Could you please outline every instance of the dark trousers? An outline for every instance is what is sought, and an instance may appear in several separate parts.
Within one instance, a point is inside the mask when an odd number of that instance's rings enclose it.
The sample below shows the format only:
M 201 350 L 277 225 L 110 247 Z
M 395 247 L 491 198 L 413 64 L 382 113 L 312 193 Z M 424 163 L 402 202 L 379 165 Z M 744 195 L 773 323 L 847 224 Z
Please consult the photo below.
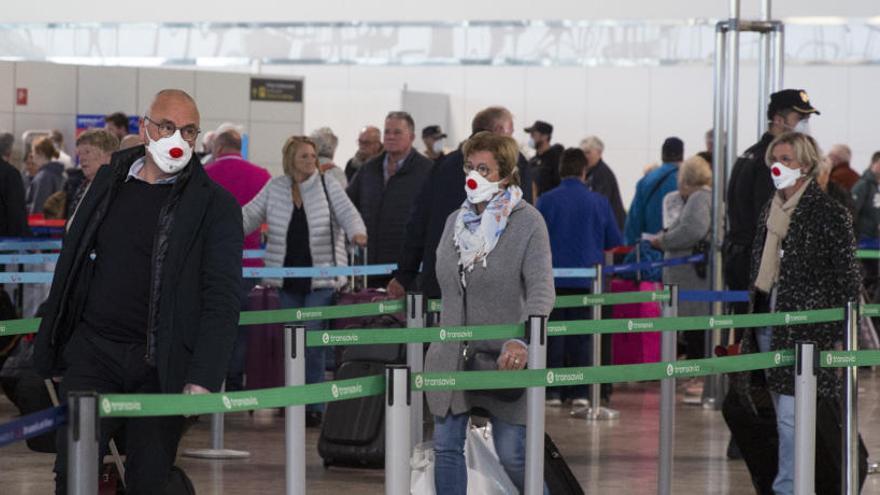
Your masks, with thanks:
M 95 391 L 100 394 L 123 393 L 159 393 L 160 389 L 157 370 L 144 362 L 145 344 L 128 344 L 109 341 L 81 327 L 75 333 L 64 352 L 64 359 L 68 366 L 61 384 L 62 398 L 72 391 Z M 102 419 L 100 425 L 99 462 L 109 452 L 108 441 L 124 431 L 126 456 L 125 467 L 126 493 L 130 495 L 164 493 L 182 432 L 183 416 Z M 67 446 L 67 426 L 57 429 L 58 452 L 54 469 L 56 477 L 56 494 L 66 494 Z
M 570 367 L 583 367 L 592 365 L 592 335 L 570 335 L 566 336 L 549 337 L 547 349 L 547 364 L 549 368 Z M 549 321 L 563 321 L 586 320 L 591 318 L 592 307 L 556 308 L 551 313 Z M 547 388 L 547 398 L 570 399 L 589 398 L 589 385 L 576 385 L 572 386 Z M 572 289 L 560 288 L 556 290 L 558 296 L 590 293 L 589 289 Z
M 225 391 L 238 391 L 244 389 L 244 380 L 247 352 L 247 346 L 249 331 L 247 326 L 240 326 L 227 371 L 225 386 Z M 250 310 L 249 303 L 249 294 L 256 284 L 257 279 L 242 279 L 241 306 L 242 311 Z

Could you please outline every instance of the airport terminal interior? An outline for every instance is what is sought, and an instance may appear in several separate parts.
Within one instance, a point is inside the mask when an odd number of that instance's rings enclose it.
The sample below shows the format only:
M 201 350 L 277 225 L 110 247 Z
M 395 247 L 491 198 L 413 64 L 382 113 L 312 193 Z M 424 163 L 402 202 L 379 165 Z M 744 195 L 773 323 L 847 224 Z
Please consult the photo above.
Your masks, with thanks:
M 449 2 L 253 1 L 241 5 L 154 0 L 141 9 L 105 0 L 75 3 L 50 0 L 4 8 L 0 38 L 0 495 L 75 494 L 549 494 L 880 495 L 880 139 L 875 131 L 880 108 L 880 11 L 876 0 L 674 0 Z

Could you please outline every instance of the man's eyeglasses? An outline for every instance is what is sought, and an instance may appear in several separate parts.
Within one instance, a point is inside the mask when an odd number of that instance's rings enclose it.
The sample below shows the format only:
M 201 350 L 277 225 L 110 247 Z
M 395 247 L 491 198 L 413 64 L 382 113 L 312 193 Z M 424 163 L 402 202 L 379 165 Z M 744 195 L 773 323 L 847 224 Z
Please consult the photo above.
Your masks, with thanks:
M 159 129 L 160 137 L 164 138 L 172 136 L 178 129 L 175 123 L 167 120 L 162 120 L 161 122 L 157 122 L 147 116 L 143 116 L 145 121 L 154 125 Z M 192 124 L 190 124 L 179 128 L 181 135 L 184 140 L 191 141 L 195 140 L 201 131 L 200 128 Z
M 466 175 L 475 170 L 484 178 L 488 176 L 491 172 L 490 168 L 485 164 L 480 164 L 476 166 L 471 165 L 466 163 L 463 167 L 464 172 Z

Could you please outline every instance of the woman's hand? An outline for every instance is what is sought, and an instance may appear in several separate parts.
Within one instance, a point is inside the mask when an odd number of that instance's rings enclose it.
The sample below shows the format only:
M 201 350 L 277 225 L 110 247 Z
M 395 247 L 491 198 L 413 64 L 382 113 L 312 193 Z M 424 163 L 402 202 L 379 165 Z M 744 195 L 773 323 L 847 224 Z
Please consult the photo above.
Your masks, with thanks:
M 361 247 L 366 247 L 367 245 L 367 238 L 366 234 L 356 234 L 356 235 L 352 237 L 352 242 L 357 245 Z
M 519 341 L 511 340 L 505 343 L 497 362 L 500 370 L 523 370 L 527 364 L 528 356 L 528 348 Z
M 659 236 L 652 238 L 650 241 L 651 246 L 657 249 L 662 249 L 662 241 L 660 236 Z

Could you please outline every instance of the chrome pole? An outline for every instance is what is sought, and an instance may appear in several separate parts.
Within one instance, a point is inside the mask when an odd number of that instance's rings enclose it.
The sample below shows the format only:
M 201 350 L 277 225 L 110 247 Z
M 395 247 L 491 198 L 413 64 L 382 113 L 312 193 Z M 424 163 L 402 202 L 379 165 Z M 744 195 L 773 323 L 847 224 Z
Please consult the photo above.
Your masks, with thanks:
M 674 456 L 675 410 L 675 378 L 669 377 L 661 381 L 661 391 L 659 437 L 658 486 L 657 495 L 672 495 L 672 480 Z M 675 362 L 676 356 L 677 332 L 673 331 L 662 332 L 662 351 L 661 360 L 666 363 Z M 667 287 L 671 298 L 664 308 L 664 317 L 678 317 L 678 308 L 679 288 L 676 284 Z
M 544 491 L 544 454 L 545 408 L 544 404 L 546 396 L 545 387 L 531 387 L 526 390 L 527 423 L 526 432 L 526 466 L 524 490 L 525 495 L 542 495 Z M 547 316 L 528 316 L 527 327 L 529 333 L 528 368 L 532 370 L 546 369 L 546 359 L 547 337 L 546 332 Z
M 304 495 L 306 475 L 305 468 L 306 461 L 305 450 L 305 406 L 290 406 L 285 408 L 285 450 L 286 454 L 285 467 L 286 495 Z M 305 385 L 305 327 L 288 325 L 284 329 L 285 371 L 285 383 L 286 387 Z
M 758 69 L 759 73 L 758 84 L 758 103 L 757 138 L 759 141 L 767 129 L 768 123 L 765 113 L 769 102 L 771 71 L 771 41 L 772 31 L 759 31 L 759 50 Z M 762 0 L 761 5 L 761 20 L 769 22 L 771 18 L 771 0 Z
M 423 441 L 423 393 L 414 391 L 411 396 L 412 406 L 410 415 L 411 419 L 411 432 L 410 436 L 412 448 Z M 424 298 L 422 293 L 408 293 L 406 297 L 407 305 L 407 328 L 422 328 L 426 326 Z M 424 366 L 424 348 L 422 343 L 409 343 L 407 347 L 407 363 L 411 371 L 415 373 L 422 373 Z
M 100 432 L 99 427 L 98 395 L 94 392 L 70 392 L 68 396 L 68 411 L 69 417 L 67 431 L 68 448 L 67 471 L 67 492 L 73 495 L 95 495 L 98 491 L 98 466 L 99 448 L 98 444 Z
M 410 463 L 411 441 L 410 437 L 411 431 L 407 428 L 394 426 L 409 424 L 411 420 L 410 416 L 412 409 L 410 379 L 410 368 L 405 365 L 386 365 L 385 446 L 385 495 L 409 495 L 411 490 L 410 485 L 411 480 Z
M 795 398 L 795 450 L 794 495 L 815 495 L 815 465 L 816 431 L 817 387 L 816 373 L 818 366 L 818 355 L 813 342 L 796 342 Z
M 618 419 L 620 416 L 620 412 L 613 409 L 601 406 L 601 384 L 595 382 L 591 387 L 591 402 L 589 410 L 586 411 L 586 418 L 592 420 L 605 420 Z M 592 334 L 593 356 L 592 366 L 597 367 L 602 365 L 602 335 L 598 333 Z M 596 275 L 593 281 L 593 294 L 601 294 L 604 287 L 604 278 L 603 267 L 600 263 L 595 266 Z M 602 320 L 602 304 L 593 305 L 593 309 L 592 320 L 597 321 Z
M 858 421 L 858 366 L 851 366 L 844 369 L 843 406 L 843 424 L 842 445 L 843 449 L 842 462 L 842 486 L 844 495 L 857 495 L 859 491 L 859 444 Z M 847 351 L 858 351 L 858 336 L 859 324 L 858 303 L 854 301 L 849 301 L 846 310 L 844 344 Z

